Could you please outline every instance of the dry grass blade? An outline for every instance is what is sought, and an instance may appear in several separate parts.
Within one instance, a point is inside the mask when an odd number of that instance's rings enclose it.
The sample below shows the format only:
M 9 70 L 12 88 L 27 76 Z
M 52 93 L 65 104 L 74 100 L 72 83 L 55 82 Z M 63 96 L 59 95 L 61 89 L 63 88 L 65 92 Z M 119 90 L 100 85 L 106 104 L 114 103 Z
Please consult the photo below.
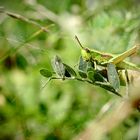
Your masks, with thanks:
M 28 23 L 38 27 L 43 31 L 48 33 L 49 31 L 49 30 L 45 28 L 45 27 L 34 21 L 28 18 L 23 16 L 16 13 L 10 12 L 3 9 L 5 8 L 0 8 L 0 12 L 3 13 L 4 13 L 9 16 L 18 20 L 20 20 Z
M 41 29 L 39 30 L 34 33 L 26 40 L 20 44 L 20 45 L 15 48 L 11 49 L 11 48 L 7 51 L 5 55 L 0 58 L 0 63 L 4 61 L 8 56 L 15 53 L 16 52 L 28 43 L 33 39 L 42 33 L 44 31 Z M 43 28 L 48 28 L 52 25 L 48 26 L 47 26 Z

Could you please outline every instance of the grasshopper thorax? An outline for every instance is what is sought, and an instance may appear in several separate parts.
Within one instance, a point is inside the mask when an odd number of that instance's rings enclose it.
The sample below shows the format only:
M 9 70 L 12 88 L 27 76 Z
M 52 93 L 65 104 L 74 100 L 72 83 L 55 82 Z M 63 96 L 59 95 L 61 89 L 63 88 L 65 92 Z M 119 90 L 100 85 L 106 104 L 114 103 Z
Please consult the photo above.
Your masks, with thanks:
M 82 48 L 81 52 L 82 56 L 82 58 L 86 61 L 90 61 L 91 57 L 90 50 L 87 48 Z

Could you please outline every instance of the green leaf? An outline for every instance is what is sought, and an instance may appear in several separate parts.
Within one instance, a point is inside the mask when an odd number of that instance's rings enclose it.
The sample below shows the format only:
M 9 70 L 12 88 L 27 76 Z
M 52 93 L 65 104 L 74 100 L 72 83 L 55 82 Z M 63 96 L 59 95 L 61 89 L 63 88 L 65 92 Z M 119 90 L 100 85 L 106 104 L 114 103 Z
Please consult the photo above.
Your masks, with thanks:
M 28 63 L 26 59 L 23 55 L 19 54 L 17 54 L 16 57 L 16 63 L 19 68 L 24 69 L 27 67 Z
M 95 82 L 95 85 L 98 86 L 99 86 L 117 95 L 121 97 L 123 97 L 109 84 L 111 83 L 99 82 Z
M 87 78 L 87 74 L 84 72 L 80 70 L 78 72 L 81 77 L 83 78 Z
M 52 76 L 52 72 L 46 69 L 41 69 L 40 72 L 41 75 L 45 77 L 47 77 L 47 78 Z
M 87 71 L 88 79 L 89 79 L 93 82 L 95 82 L 95 71 L 93 67 L 91 62 L 88 62 L 87 67 Z
M 88 71 L 88 78 L 93 82 L 95 82 L 94 73 L 94 71 Z
M 76 73 L 73 68 L 72 68 L 68 65 L 63 63 L 64 67 L 65 65 L 65 71 L 66 69 L 65 74 L 66 77 L 66 71 L 71 75 L 69 76 L 73 76 L 76 77 Z
M 65 77 L 65 67 L 60 58 L 61 57 L 55 56 L 53 60 L 52 61 L 52 66 L 57 75 L 63 78 Z
M 105 82 L 107 81 L 100 73 L 98 70 L 94 70 L 94 77 L 96 81 Z
M 87 62 L 87 71 L 90 71 L 95 70 L 94 66 L 92 62 Z
M 120 85 L 120 80 L 116 69 L 114 64 L 110 63 L 107 65 L 107 72 L 108 80 L 109 82 L 116 91 L 119 91 Z
M 66 70 L 65 71 L 65 77 L 71 77 L 70 73 Z

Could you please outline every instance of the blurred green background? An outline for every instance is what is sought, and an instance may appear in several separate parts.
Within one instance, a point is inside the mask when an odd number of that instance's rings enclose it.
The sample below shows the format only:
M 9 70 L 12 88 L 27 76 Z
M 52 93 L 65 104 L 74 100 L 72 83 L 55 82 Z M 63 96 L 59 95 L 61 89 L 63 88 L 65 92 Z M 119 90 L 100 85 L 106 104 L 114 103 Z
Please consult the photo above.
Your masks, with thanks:
M 42 88 L 47 79 L 41 76 L 39 72 L 40 68 L 47 68 L 52 69 L 51 64 L 51 60 L 55 54 L 61 57 L 63 61 L 73 67 L 76 65 L 80 55 L 80 50 L 74 37 L 76 35 L 78 36 L 84 46 L 96 49 L 100 51 L 114 53 L 120 53 L 131 47 L 135 44 L 139 43 L 140 39 L 140 0 L 129 0 L 125 1 L 119 0 L 41 0 L 0 0 L 0 7 L 4 7 L 6 11 L 7 11 L 19 14 L 43 26 L 48 27 L 49 31 L 48 33 L 43 32 L 34 38 L 25 43 L 33 34 L 39 30 L 37 26 L 8 16 L 4 13 L 0 13 L 0 140 L 72 140 L 78 133 L 82 132 L 88 123 L 95 118 L 102 106 L 110 100 L 118 97 L 98 87 L 85 83 L 74 81 L 67 81 L 55 80 L 48 83 L 46 87 Z M 124 122 L 103 138 L 103 140 L 137 140 L 139 114 L 135 112 L 130 116 Z M 139 55 L 129 59 L 133 62 L 139 65 Z M 11 51 L 17 48 L 19 48 L 15 51 Z

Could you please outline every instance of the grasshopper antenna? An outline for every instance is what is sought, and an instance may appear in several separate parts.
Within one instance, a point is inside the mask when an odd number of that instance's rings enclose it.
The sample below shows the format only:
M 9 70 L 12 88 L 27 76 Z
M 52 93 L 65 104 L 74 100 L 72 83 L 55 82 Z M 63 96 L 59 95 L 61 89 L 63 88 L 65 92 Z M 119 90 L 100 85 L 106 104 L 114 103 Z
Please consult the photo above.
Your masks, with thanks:
M 82 49 L 85 49 L 82 45 L 80 41 L 76 35 L 75 34 L 75 38 Z

